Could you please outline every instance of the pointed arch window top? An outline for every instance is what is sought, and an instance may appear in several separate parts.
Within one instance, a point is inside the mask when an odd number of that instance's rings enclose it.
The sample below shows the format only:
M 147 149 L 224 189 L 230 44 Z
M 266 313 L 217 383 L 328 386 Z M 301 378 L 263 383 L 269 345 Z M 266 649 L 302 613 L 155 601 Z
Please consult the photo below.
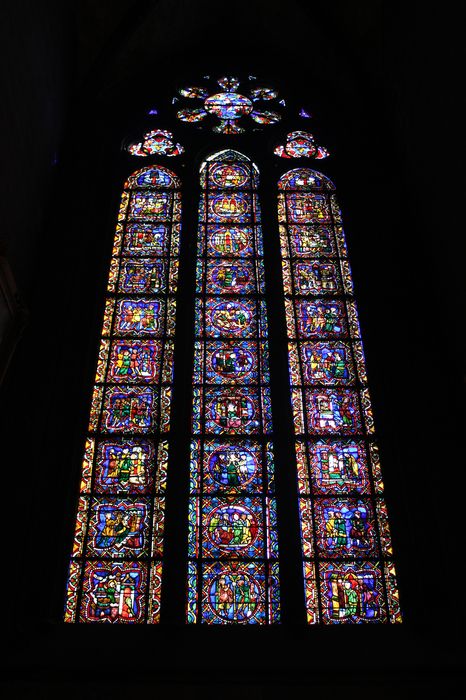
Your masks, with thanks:
M 253 187 L 258 187 L 258 182 L 259 172 L 256 165 L 250 161 L 250 159 L 237 151 L 230 149 L 218 152 L 208 157 L 201 166 L 200 173 L 201 186 L 206 188 L 207 182 L 207 171 L 209 174 L 209 186 L 212 188 L 232 188 L 249 187 L 251 179 Z
M 178 189 L 181 185 L 180 179 L 170 170 L 158 165 L 156 166 L 151 166 L 135 171 L 128 179 L 125 184 L 125 189 L 153 188 L 158 189 Z
M 187 100 L 185 107 L 177 112 L 178 119 L 188 123 L 214 120 L 213 131 L 218 133 L 231 134 L 244 133 L 246 123 L 245 118 L 249 116 L 258 125 L 269 125 L 277 123 L 281 120 L 281 113 L 268 108 L 264 110 L 262 102 L 266 101 L 266 107 L 278 100 L 278 92 L 271 88 L 262 86 L 252 87 L 248 86 L 243 95 L 239 90 L 241 82 L 237 77 L 226 76 L 217 80 L 214 88 L 210 91 L 207 87 L 193 86 L 180 88 L 178 93 Z M 277 107 L 283 106 L 283 101 L 277 103 Z M 214 124 L 217 118 L 221 123 Z M 173 99 L 178 102 L 178 97 Z
M 297 168 L 289 171 L 282 176 L 279 181 L 278 186 L 280 190 L 289 189 L 302 190 L 300 189 L 306 190 L 310 188 L 315 189 L 328 190 L 332 191 L 336 189 L 332 181 L 327 177 L 321 173 L 307 168 Z

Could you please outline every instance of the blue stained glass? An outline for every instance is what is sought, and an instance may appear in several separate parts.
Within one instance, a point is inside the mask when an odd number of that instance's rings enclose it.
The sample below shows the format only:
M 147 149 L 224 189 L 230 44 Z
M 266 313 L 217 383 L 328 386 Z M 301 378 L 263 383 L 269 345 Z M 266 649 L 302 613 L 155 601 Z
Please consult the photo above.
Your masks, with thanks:
M 205 310 L 205 333 L 211 337 L 229 337 L 248 338 L 255 337 L 257 330 L 257 306 L 255 301 L 249 298 L 245 298 L 240 300 L 233 299 L 207 298 Z
M 206 565 L 201 569 L 204 583 L 203 590 L 203 621 L 214 624 L 231 622 L 240 623 L 263 623 L 267 620 L 266 607 L 266 574 L 265 565 L 254 562 L 242 562 L 238 565 L 224 561 Z
M 105 394 L 103 410 L 102 427 L 111 432 L 135 432 L 142 433 L 155 428 L 157 411 L 157 397 L 154 387 L 137 387 L 131 388 L 121 387 L 109 387 Z
M 306 389 L 306 409 L 310 433 L 319 434 L 346 434 L 361 433 L 363 428 L 359 406 L 358 391 L 346 389 L 327 389 L 323 388 L 316 390 Z
M 169 240 L 169 228 L 167 224 L 159 223 L 131 223 L 126 226 L 124 251 L 132 255 L 164 255 L 168 253 Z
M 295 281 L 296 293 L 303 294 L 329 294 L 342 293 L 342 288 L 338 266 L 336 263 L 324 262 L 317 260 L 313 260 L 305 262 L 295 262 L 293 265 L 295 276 Z
M 152 261 L 144 259 L 142 260 L 123 260 L 121 265 L 119 286 L 121 292 L 136 293 L 159 293 L 165 291 L 166 287 L 166 281 L 168 263 L 162 260 Z
M 301 344 L 300 348 L 305 378 L 310 384 L 324 384 L 339 385 L 348 384 L 354 381 L 354 372 L 349 343 L 335 342 L 307 342 Z
M 169 218 L 171 199 L 171 194 L 164 192 L 139 192 L 135 191 L 132 195 L 130 203 L 129 216 L 133 219 L 157 219 L 168 220 Z
M 241 227 L 237 226 L 217 226 L 212 225 L 208 226 L 207 247 L 207 253 L 211 256 L 239 256 L 242 258 L 253 256 L 254 252 L 254 233 L 252 227 L 245 226 Z M 203 252 L 203 245 L 200 251 Z
M 332 301 L 299 299 L 295 303 L 298 331 L 300 337 L 304 338 L 316 336 L 317 337 L 344 337 L 348 334 L 344 304 L 340 301 Z
M 232 222 L 249 223 L 252 218 L 252 202 L 250 193 L 238 192 L 222 192 L 212 194 L 209 200 L 209 217 L 212 222 Z
M 208 166 L 209 180 L 211 187 L 229 188 L 250 187 L 250 168 L 239 163 L 213 163 Z
M 360 333 L 345 240 L 332 182 L 321 173 L 307 169 L 294 169 L 280 177 L 278 207 L 287 329 L 289 338 L 288 353 L 292 403 L 295 425 L 295 439 L 306 607 L 308 624 L 323 623 L 402 622 L 393 563 L 382 558 L 392 555 L 386 507 L 381 496 L 383 489 L 377 448 L 373 437 L 374 424 L 368 391 Z M 293 131 L 286 146 L 277 148 L 275 153 L 283 157 L 313 156 L 322 159 L 329 153 L 313 144 L 311 135 Z
M 345 441 L 320 441 L 309 444 L 311 479 L 316 494 L 335 494 L 356 492 L 363 493 L 370 493 L 369 469 L 365 444 L 361 441 L 349 440 Z
M 80 622 L 121 623 L 134 623 L 143 621 L 144 603 L 147 586 L 147 565 L 131 562 L 96 561 L 98 562 L 87 562 L 83 577 L 83 591 L 80 616 Z
M 128 341 L 114 341 L 112 345 L 108 377 L 106 381 L 135 381 L 139 382 L 143 381 L 150 382 L 158 381 L 161 365 L 161 361 L 162 347 L 160 341 L 126 340 Z
M 358 564 L 353 562 L 346 564 L 328 562 L 320 565 L 321 581 L 321 588 L 323 596 L 323 611 L 324 620 L 329 623 L 355 623 L 384 621 L 386 617 L 381 570 L 377 564 L 367 563 Z
M 205 266 L 205 275 L 199 275 L 201 284 L 205 277 L 205 291 L 209 294 L 241 294 L 254 293 L 257 288 L 257 284 L 255 266 L 253 261 L 240 261 L 237 259 L 228 259 L 220 263 L 214 259 L 213 261 L 208 260 Z
M 258 389 L 238 387 L 232 387 L 223 389 L 208 388 L 205 392 L 205 418 L 207 431 L 216 434 L 244 434 L 259 433 L 261 429 L 260 417 L 261 413 L 261 397 Z
M 117 332 L 124 334 L 153 335 L 158 334 L 163 332 L 162 316 L 163 310 L 161 300 L 123 299 L 118 301 L 115 326 Z
M 196 379 L 200 384 L 203 380 L 201 367 L 205 352 L 205 382 L 213 384 L 230 384 L 234 382 L 240 384 L 259 384 L 259 373 L 256 343 L 249 341 L 216 341 L 203 344 L 196 342 L 196 355 L 199 355 L 199 362 L 195 365 L 200 367 Z
M 137 171 L 128 178 L 121 199 L 108 280 L 103 326 L 90 414 L 89 429 L 85 444 L 74 540 L 68 580 L 65 622 L 158 624 L 160 615 L 164 517 L 164 497 L 169 446 L 168 434 L 172 390 L 175 311 L 174 293 L 177 283 L 181 209 L 178 177 L 162 166 L 153 165 Z
M 335 558 L 346 557 L 370 557 L 376 555 L 376 533 L 371 503 L 367 500 L 325 498 L 316 500 L 315 505 L 316 535 L 317 549 L 323 556 Z
M 298 256 L 315 257 L 322 255 L 335 255 L 336 251 L 333 233 L 329 227 L 318 225 L 313 226 L 295 225 L 289 226 L 290 236 L 291 253 Z
M 287 212 L 292 223 L 329 223 L 331 219 L 329 206 L 327 198 L 325 194 L 296 193 L 287 194 Z
M 154 477 L 155 459 L 153 443 L 143 440 L 125 440 L 121 441 L 111 440 L 103 440 L 98 447 L 96 478 L 96 491 L 108 493 L 129 492 L 147 492 L 151 489 Z
M 95 499 L 91 506 L 88 540 L 88 550 L 90 555 L 101 557 L 138 557 L 148 553 L 149 531 L 149 499 L 107 498 Z
M 218 497 L 205 497 L 202 508 L 203 536 L 203 553 L 205 557 L 252 558 L 264 556 L 264 540 L 262 524 L 263 520 L 262 515 L 263 506 L 261 498 L 249 497 L 244 497 L 226 500 Z
M 263 463 L 262 448 L 259 443 L 250 440 L 224 441 L 217 440 L 205 441 L 203 447 L 203 464 L 197 467 L 203 471 L 203 488 L 206 493 L 220 492 L 234 493 L 239 491 L 258 492 L 262 491 L 262 481 Z

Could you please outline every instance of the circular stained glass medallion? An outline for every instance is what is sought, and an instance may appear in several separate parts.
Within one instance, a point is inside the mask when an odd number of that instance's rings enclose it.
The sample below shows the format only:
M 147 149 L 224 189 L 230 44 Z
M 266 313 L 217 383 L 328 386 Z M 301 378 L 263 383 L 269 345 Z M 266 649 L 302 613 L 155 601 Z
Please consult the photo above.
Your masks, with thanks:
M 215 577 L 210 585 L 208 596 L 211 608 L 215 615 L 222 619 L 231 621 L 244 622 L 253 617 L 261 598 L 261 587 L 254 577 L 240 570 L 234 572 L 228 569 Z
M 245 486 L 251 482 L 258 472 L 259 466 L 256 457 L 248 450 L 242 447 L 236 446 L 227 446 L 216 449 L 211 455 L 208 462 L 208 470 L 214 481 L 221 486 L 230 487 L 241 487 Z
M 240 346 L 234 346 L 216 349 L 212 354 L 211 359 L 212 368 L 219 376 L 227 378 L 241 378 L 246 376 L 251 370 L 253 366 L 254 360 L 252 353 L 248 350 Z
M 253 104 L 248 98 L 238 93 L 232 92 L 216 93 L 205 100 L 204 106 L 207 112 L 225 120 L 235 120 L 242 116 L 250 113 L 253 109 Z

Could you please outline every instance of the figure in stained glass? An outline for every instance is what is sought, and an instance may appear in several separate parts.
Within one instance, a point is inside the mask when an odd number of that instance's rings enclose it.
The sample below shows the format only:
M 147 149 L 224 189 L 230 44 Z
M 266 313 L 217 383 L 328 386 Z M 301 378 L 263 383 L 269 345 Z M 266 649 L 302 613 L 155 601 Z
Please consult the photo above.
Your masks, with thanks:
M 334 343 L 315 342 L 301 344 L 301 352 L 307 381 L 311 384 L 315 383 L 334 384 L 347 384 L 354 376 L 349 345 L 342 343 Z
M 299 337 L 304 338 L 311 336 L 317 336 L 324 337 L 331 336 L 346 335 L 346 323 L 344 306 L 341 301 L 330 302 L 319 300 L 309 300 L 296 300 L 296 306 L 298 329 Z
M 103 413 L 103 424 L 109 432 L 131 431 L 140 432 L 144 432 L 154 426 L 154 419 L 156 407 L 156 398 L 154 389 L 150 388 L 141 388 L 137 387 L 130 389 L 123 388 L 111 388 L 106 392 Z
M 380 570 L 375 566 L 366 564 L 359 567 L 355 564 L 328 564 L 322 565 L 323 591 L 325 603 L 323 610 L 324 617 L 330 622 L 364 622 L 377 621 L 384 616 L 384 612 L 381 608 L 381 602 L 383 595 Z
M 92 505 L 89 527 L 89 551 L 102 557 L 107 556 L 117 557 L 125 555 L 138 556 L 144 553 L 148 539 L 148 506 L 147 501 L 134 501 L 126 499 L 102 499 Z
M 342 493 L 356 491 L 363 493 L 367 493 L 369 489 L 368 466 L 364 443 L 354 441 L 340 442 L 326 442 L 320 441 L 310 445 L 311 471 L 311 477 L 317 492 L 324 493 Z
M 148 442 L 129 441 L 119 442 L 106 440 L 99 446 L 97 462 L 97 490 L 106 492 L 131 491 L 143 491 L 149 488 L 151 484 L 151 472 L 153 468 L 154 457 L 152 444 Z
M 131 223 L 127 225 L 125 233 L 125 252 L 134 255 L 162 255 L 166 254 L 168 248 L 169 236 L 167 224 L 135 223 Z
M 249 623 L 260 622 L 265 619 L 265 608 L 264 604 L 265 594 L 265 579 L 263 567 L 253 563 L 241 563 L 238 567 L 219 563 L 211 567 L 206 568 L 204 579 L 206 583 L 204 590 L 204 597 L 207 604 L 206 615 L 207 621 L 218 622 L 230 622 Z
M 310 433 L 350 433 L 362 431 L 357 392 L 350 390 L 331 390 L 321 389 L 317 391 L 306 390 L 306 404 Z
M 255 287 L 254 273 L 251 265 L 241 264 L 235 261 L 230 261 L 220 264 L 213 264 L 209 262 L 207 265 L 207 270 L 206 291 L 212 293 L 212 292 L 229 293 L 242 293 L 254 291 Z
M 169 217 L 169 208 L 171 201 L 171 194 L 164 192 L 157 192 L 149 191 L 139 192 L 137 191 L 133 193 L 130 204 L 129 217 L 135 219 L 162 219 L 167 220 Z
M 210 217 L 213 222 L 222 222 L 227 221 L 247 223 L 251 218 L 251 202 L 249 193 L 239 192 L 232 193 L 228 192 L 214 194 L 210 196 L 208 201 Z
M 215 484 L 219 487 L 240 487 L 245 488 L 254 479 L 260 474 L 260 458 L 252 445 L 247 449 L 243 446 L 227 444 L 216 447 L 208 456 L 207 471 Z
M 249 184 L 250 174 L 249 168 L 241 164 L 235 163 L 213 163 L 209 168 L 209 176 L 212 187 L 225 188 L 238 188 Z
M 134 563 L 120 563 L 116 564 L 100 562 L 87 564 L 84 579 L 84 591 L 81 611 L 81 621 L 86 622 L 128 623 L 140 621 L 142 612 L 141 605 L 146 586 L 146 573 L 143 567 Z
M 153 334 L 161 330 L 161 302 L 158 300 L 119 300 L 117 307 L 116 328 L 117 332 L 142 334 L 142 335 Z
M 210 364 L 215 374 L 208 372 L 208 381 L 214 381 L 216 375 L 222 379 L 230 380 L 239 380 L 245 382 L 250 374 L 253 367 L 257 366 L 256 354 L 256 350 L 253 344 L 245 341 L 240 344 L 217 344 L 214 350 L 209 351 Z M 253 376 L 257 379 L 257 372 Z
M 290 241 L 292 254 L 302 256 L 316 257 L 320 255 L 332 255 L 336 253 L 332 231 L 328 227 L 322 226 L 300 226 L 294 225 L 290 227 Z
M 160 342 L 152 341 L 129 340 L 127 341 L 118 341 L 113 343 L 109 369 L 109 377 L 116 381 L 153 381 L 158 377 L 160 370 L 160 361 L 161 349 Z
M 203 539 L 205 556 L 250 557 L 261 556 L 263 549 L 263 539 L 261 523 L 262 517 L 262 504 L 260 499 L 248 498 L 243 498 L 228 502 L 222 499 L 214 498 L 208 498 L 203 501 L 203 518 L 205 535 Z
M 232 255 L 239 255 L 243 256 L 247 254 L 252 254 L 253 251 L 252 240 L 253 233 L 251 228 L 247 227 L 242 228 L 231 226 L 232 227 L 220 226 L 209 226 L 208 232 L 209 254 Z
M 257 394 L 253 395 L 241 388 L 233 388 L 229 389 L 209 389 L 206 393 L 206 428 L 216 433 L 229 433 L 234 434 L 242 431 L 247 432 L 256 431 L 258 427 L 259 405 L 259 398 Z
M 296 192 L 287 195 L 287 208 L 289 217 L 293 223 L 326 223 L 330 221 L 330 213 L 327 200 L 325 195 L 318 194 L 302 193 Z
M 211 309 L 210 314 L 210 319 L 212 326 L 213 335 L 227 335 L 248 336 L 253 330 L 253 314 L 251 302 L 224 301 L 218 303 L 214 300 L 208 300 L 208 310 Z
M 315 511 L 317 535 L 317 547 L 324 556 L 331 557 L 349 557 L 370 556 L 374 554 L 375 546 L 375 532 L 371 507 L 368 501 L 355 501 L 351 499 L 323 499 L 316 501 Z
M 164 261 L 157 261 L 139 260 L 131 261 L 123 260 L 120 275 L 120 290 L 124 292 L 135 293 L 157 293 L 164 290 L 164 286 L 166 265 Z
M 295 280 L 298 292 L 302 294 L 313 293 L 328 293 L 335 292 L 338 288 L 338 283 L 339 277 L 336 265 L 332 263 L 323 263 L 319 261 L 310 261 L 305 263 L 303 262 L 296 263 L 294 267 L 295 273 Z

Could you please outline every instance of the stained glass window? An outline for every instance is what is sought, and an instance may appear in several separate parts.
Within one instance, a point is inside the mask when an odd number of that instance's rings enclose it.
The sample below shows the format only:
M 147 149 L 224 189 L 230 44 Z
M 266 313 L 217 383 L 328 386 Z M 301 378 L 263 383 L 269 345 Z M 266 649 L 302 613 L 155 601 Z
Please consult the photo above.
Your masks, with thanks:
M 288 351 L 299 490 L 299 504 L 307 615 L 309 623 L 400 622 L 401 618 L 389 530 L 370 398 L 367 383 L 365 364 L 341 215 L 331 181 L 320 173 L 307 169 L 294 169 L 282 176 L 279 182 L 279 222 L 287 329 L 289 340 Z
M 126 182 L 122 196 L 111 261 L 99 355 L 83 462 L 80 495 L 69 575 L 65 621 L 70 622 L 157 623 L 159 619 L 163 544 L 166 471 L 169 447 L 170 408 L 173 377 L 173 345 L 181 208 L 179 179 L 171 172 L 159 165 L 136 171 Z
M 257 191 L 259 176 L 256 166 L 245 156 L 235 151 L 227 150 L 211 156 L 202 164 L 196 280 L 195 344 L 189 521 L 188 621 L 212 624 L 276 623 L 279 619 L 278 556 L 274 486 L 274 468 L 268 358 L 268 335 L 265 302 L 261 218 Z
M 181 217 L 180 180 L 173 172 L 156 164 L 136 171 L 125 182 L 115 235 L 83 463 L 65 611 L 66 622 L 159 623 L 163 575 L 186 586 L 185 620 L 193 625 L 279 624 L 282 615 L 297 621 L 306 610 L 308 624 L 400 623 L 401 617 L 391 541 L 363 350 L 341 215 L 332 182 L 324 175 L 306 167 L 288 171 L 278 182 L 278 241 L 272 229 L 267 230 L 265 258 L 259 195 L 259 169 L 247 155 L 228 148 L 207 157 L 200 169 L 200 200 L 195 259 L 183 252 L 183 298 L 194 300 L 194 344 L 183 357 L 193 362 L 190 426 L 177 408 L 170 434 L 172 394 L 184 398 L 182 377 L 174 387 L 175 296 L 178 283 Z M 251 75 L 246 80 L 231 76 L 183 87 L 172 100 L 180 130 L 201 129 L 200 121 L 227 140 L 251 128 L 279 124 L 286 104 L 275 88 L 267 87 Z M 264 152 L 264 157 L 325 159 L 329 154 L 308 131 L 282 132 L 282 143 Z M 134 156 L 180 156 L 185 150 L 168 130 L 156 128 L 125 149 Z M 270 279 L 277 279 L 282 266 L 287 341 L 280 313 L 273 320 L 273 377 L 269 369 L 268 302 L 282 298 L 265 289 L 264 258 L 268 260 Z M 292 408 L 293 424 L 273 432 L 271 388 Z M 169 481 L 168 540 L 164 541 L 167 464 L 189 451 L 190 463 Z M 278 526 L 291 553 L 279 573 Z M 175 554 L 173 544 L 188 521 L 186 549 Z M 181 313 L 177 337 L 193 337 Z M 183 612 L 167 594 L 168 619 Z M 294 583 L 303 588 L 302 603 L 290 602 Z M 286 494 L 296 463 L 298 492 Z M 275 487 L 275 450 L 280 456 L 280 489 Z M 288 356 L 289 379 L 274 370 Z M 277 503 L 290 519 L 277 523 Z M 179 524 L 172 522 L 170 511 L 179 513 Z M 301 108 L 300 118 L 311 119 L 311 113 Z M 190 264 L 196 283 L 190 288 Z M 180 444 L 173 450 L 173 432 Z

